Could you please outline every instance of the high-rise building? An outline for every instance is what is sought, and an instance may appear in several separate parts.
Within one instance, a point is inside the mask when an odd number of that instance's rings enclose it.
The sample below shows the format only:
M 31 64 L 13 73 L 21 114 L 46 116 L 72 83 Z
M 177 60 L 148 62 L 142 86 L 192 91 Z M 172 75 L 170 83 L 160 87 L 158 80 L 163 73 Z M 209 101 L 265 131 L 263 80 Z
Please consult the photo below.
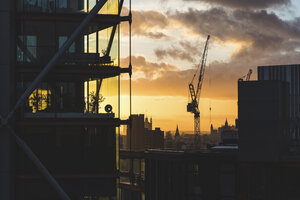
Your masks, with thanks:
M 300 64 L 295 64 L 293 65 L 287 65 L 265 66 L 259 66 L 258 69 L 258 80 L 278 80 L 285 81 L 289 83 L 289 88 L 288 92 L 289 98 L 289 104 L 290 120 L 291 124 L 289 133 L 291 140 L 292 138 L 292 144 L 290 145 L 296 146 L 300 146 Z
M 30 147 L 32 151 L 53 176 L 67 195 L 72 199 L 116 199 L 117 195 L 118 170 L 119 166 L 119 125 L 128 124 L 128 120 L 120 120 L 120 73 L 131 73 L 131 64 L 124 68 L 120 68 L 120 49 L 119 24 L 123 21 L 131 21 L 131 13 L 127 16 L 120 16 L 124 0 L 0 0 L 0 38 L 1 43 L 0 52 L 0 80 L 1 103 L 0 116 L 5 118 L 16 102 L 40 74 L 50 64 L 54 56 L 61 55 L 51 70 L 41 79 L 36 87 L 17 110 L 9 124 L 12 130 Z M 43 177 L 33 162 L 27 157 L 27 152 L 17 146 L 5 127 L 0 132 L 0 200 L 23 199 L 58 199 L 57 193 Z M 72 42 L 65 52 L 60 52 L 67 42 Z M 1 120 L 3 127 L 6 120 Z M 90 21 L 87 20 L 95 13 Z

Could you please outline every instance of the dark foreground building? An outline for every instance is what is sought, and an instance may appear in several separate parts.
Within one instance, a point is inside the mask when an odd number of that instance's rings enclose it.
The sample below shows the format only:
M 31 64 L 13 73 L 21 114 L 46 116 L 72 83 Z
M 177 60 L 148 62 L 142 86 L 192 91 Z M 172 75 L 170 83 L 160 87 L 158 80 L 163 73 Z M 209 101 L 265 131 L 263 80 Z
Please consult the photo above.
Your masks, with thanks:
M 288 94 L 289 98 L 289 111 L 290 129 L 289 133 L 290 141 L 290 146 L 294 148 L 296 151 L 300 151 L 300 120 L 299 122 L 300 110 L 300 64 L 295 64 L 291 65 L 285 65 L 263 66 L 258 66 L 258 80 L 276 80 L 288 82 L 289 84 Z
M 259 200 L 291 200 L 300 198 L 299 184 L 300 172 L 300 157 L 283 156 L 279 161 L 275 162 L 259 161 L 261 162 L 246 162 L 238 160 L 239 154 L 237 150 L 223 150 L 202 152 L 179 152 L 157 151 L 150 151 L 145 154 L 146 165 L 145 176 L 145 195 L 147 200 L 184 200 L 200 200 L 204 199 L 215 200 Z
M 236 160 L 237 154 L 234 152 L 198 152 L 194 151 L 190 152 L 177 151 L 148 151 L 145 157 L 146 163 L 146 184 L 146 199 L 151 200 L 174 200 L 219 199 L 237 199 L 237 158 Z
M 97 3 L 104 3 L 98 13 L 76 38 L 70 46 L 24 102 L 14 115 L 9 125 L 28 145 L 61 186 L 71 199 L 117 199 L 117 191 L 119 160 L 119 126 L 129 122 L 120 120 L 120 81 L 119 74 L 124 73 L 131 73 L 131 67 L 125 68 L 120 68 L 120 56 L 119 25 L 121 21 L 130 21 L 132 16 L 120 17 L 123 1 L 111 0 L 10 0 L 0 0 L 0 30 L 1 40 L 0 54 L 1 104 L 0 115 L 4 118 L 15 103 L 39 74 L 48 62 L 72 35 L 74 31 L 87 16 Z M 32 162 L 17 145 L 3 126 L 0 135 L 0 200 L 20 199 L 29 200 L 42 199 L 46 200 L 60 199 L 55 191 L 42 176 Z
M 238 81 L 238 112 L 239 134 L 239 152 L 240 160 L 245 161 L 264 161 L 277 162 L 281 156 L 288 153 L 289 131 L 289 94 L 288 96 L 289 88 L 289 83 L 282 81 Z

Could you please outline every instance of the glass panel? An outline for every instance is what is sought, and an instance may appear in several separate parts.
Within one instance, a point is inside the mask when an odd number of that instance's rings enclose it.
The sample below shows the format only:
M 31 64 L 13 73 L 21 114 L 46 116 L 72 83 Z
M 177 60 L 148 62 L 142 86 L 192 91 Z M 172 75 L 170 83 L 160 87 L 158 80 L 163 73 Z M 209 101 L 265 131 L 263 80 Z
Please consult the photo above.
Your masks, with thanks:
M 17 39 L 17 61 L 22 63 L 29 62 L 34 62 L 37 57 L 37 36 L 31 35 L 27 35 L 23 36 L 19 36 Z
M 18 7 L 20 11 L 31 12 L 54 12 L 55 10 L 55 5 L 54 0 L 18 0 Z
M 96 48 L 97 45 L 96 40 L 96 33 L 93 33 L 89 35 L 89 53 L 96 53 L 97 46 Z
M 89 106 L 88 101 L 89 103 L 89 98 L 88 93 L 89 95 L 88 84 L 89 86 L 88 82 L 84 82 L 84 96 L 85 108 L 84 112 L 87 113 L 89 110 Z
M 55 0 L 58 2 L 58 6 L 56 7 L 61 8 L 68 8 L 68 1 L 66 0 Z
M 57 12 L 60 13 L 81 12 L 86 12 L 84 9 L 86 0 L 17 0 L 17 5 L 18 11 L 25 12 L 34 12 L 53 13 Z
M 84 53 L 88 53 L 88 35 L 84 35 Z
M 119 116 L 118 94 L 119 88 L 118 81 L 119 77 L 114 77 L 106 79 L 105 78 L 102 82 L 102 85 L 100 90 L 100 94 L 105 98 L 102 104 L 103 106 L 100 107 L 99 110 L 100 113 L 106 113 L 105 108 L 106 105 L 110 105 L 112 106 L 112 110 L 111 112 L 115 114 L 115 117 L 119 118 L 118 114 Z
M 97 108 L 99 107 L 104 100 L 103 96 L 99 95 L 99 92 L 97 95 L 97 81 L 95 80 L 93 81 L 88 81 L 88 87 L 89 87 L 87 92 L 88 96 L 87 99 L 86 104 L 89 104 L 85 107 L 88 107 L 87 112 L 90 113 L 99 113 Z
M 99 31 L 98 36 L 98 45 L 100 56 L 104 56 L 106 54 L 109 41 L 110 37 L 110 34 L 112 30 L 112 28 L 109 28 Z
M 119 39 L 118 32 L 119 26 L 117 26 L 113 41 L 110 53 L 109 55 L 111 56 L 111 60 L 113 61 L 113 65 L 115 66 L 119 66 Z
M 89 11 L 91 11 L 96 4 L 96 0 L 88 0 L 89 4 Z
M 24 58 L 23 55 L 24 57 L 23 53 L 24 54 L 22 50 L 18 47 L 17 48 L 17 61 L 18 63 L 22 63 Z
M 120 127 L 116 127 L 116 169 L 119 170 L 120 168 L 120 159 L 119 155 L 120 157 L 119 153 L 120 145 L 119 143 L 120 139 L 119 141 L 120 133 Z
M 112 110 L 108 113 L 113 113 L 115 117 L 118 117 L 119 112 L 118 97 L 119 86 L 118 85 L 118 78 L 120 77 L 115 77 L 111 78 L 99 80 L 87 81 L 84 84 L 85 107 L 85 112 L 88 113 L 107 113 L 106 109 L 105 111 L 105 106 L 109 106 L 108 105 L 112 106 Z M 99 91 L 99 93 L 96 92 Z
M 97 1 L 95 0 L 18 0 L 17 3 L 18 11 L 29 12 L 37 12 L 52 13 L 56 12 L 60 13 L 81 12 L 86 12 L 92 10 L 94 6 L 95 6 Z M 99 12 L 99 14 L 118 14 L 118 0 L 108 0 L 107 2 L 102 8 Z
M 45 110 L 49 107 L 51 106 L 51 90 L 40 89 L 36 89 L 29 97 L 29 107 L 31 107 L 32 111 L 32 113 L 36 113 L 36 112 Z
M 118 14 L 118 2 L 119 4 L 118 0 L 108 0 L 107 2 L 99 12 L 99 14 Z
M 60 49 L 62 45 L 67 41 L 68 37 L 66 36 L 59 36 L 58 39 L 58 45 Z M 70 47 L 69 46 L 68 52 L 71 53 L 75 53 L 75 43 L 74 41 Z

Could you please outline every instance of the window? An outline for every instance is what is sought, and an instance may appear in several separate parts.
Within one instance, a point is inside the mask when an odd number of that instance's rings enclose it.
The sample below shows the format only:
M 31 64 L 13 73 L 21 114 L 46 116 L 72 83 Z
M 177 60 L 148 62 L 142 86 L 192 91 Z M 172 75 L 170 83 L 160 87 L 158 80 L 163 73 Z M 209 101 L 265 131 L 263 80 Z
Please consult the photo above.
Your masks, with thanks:
M 37 58 L 37 36 L 30 35 L 20 36 L 16 39 L 18 39 L 17 54 L 17 61 L 20 62 L 33 62 L 33 60 Z
M 45 110 L 51 106 L 51 90 L 40 89 L 36 89 L 29 97 L 29 105 L 32 109 L 32 113 L 36 113 L 36 112 Z
M 59 48 L 61 48 L 63 44 L 67 41 L 68 37 L 66 36 L 59 36 L 58 38 L 58 42 Z M 70 47 L 69 46 L 68 52 L 70 53 L 74 53 L 75 51 L 75 45 L 74 41 Z
M 58 8 L 68 8 L 68 4 L 67 0 L 58 0 Z

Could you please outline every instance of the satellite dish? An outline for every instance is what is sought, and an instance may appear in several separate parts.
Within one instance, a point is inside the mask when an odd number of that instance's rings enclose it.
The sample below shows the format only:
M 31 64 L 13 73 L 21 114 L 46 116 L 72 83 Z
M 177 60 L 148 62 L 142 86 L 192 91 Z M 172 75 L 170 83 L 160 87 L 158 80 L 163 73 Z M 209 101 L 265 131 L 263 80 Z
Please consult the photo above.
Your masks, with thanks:
M 109 104 L 105 106 L 105 110 L 108 114 L 109 113 L 112 111 L 112 106 Z

